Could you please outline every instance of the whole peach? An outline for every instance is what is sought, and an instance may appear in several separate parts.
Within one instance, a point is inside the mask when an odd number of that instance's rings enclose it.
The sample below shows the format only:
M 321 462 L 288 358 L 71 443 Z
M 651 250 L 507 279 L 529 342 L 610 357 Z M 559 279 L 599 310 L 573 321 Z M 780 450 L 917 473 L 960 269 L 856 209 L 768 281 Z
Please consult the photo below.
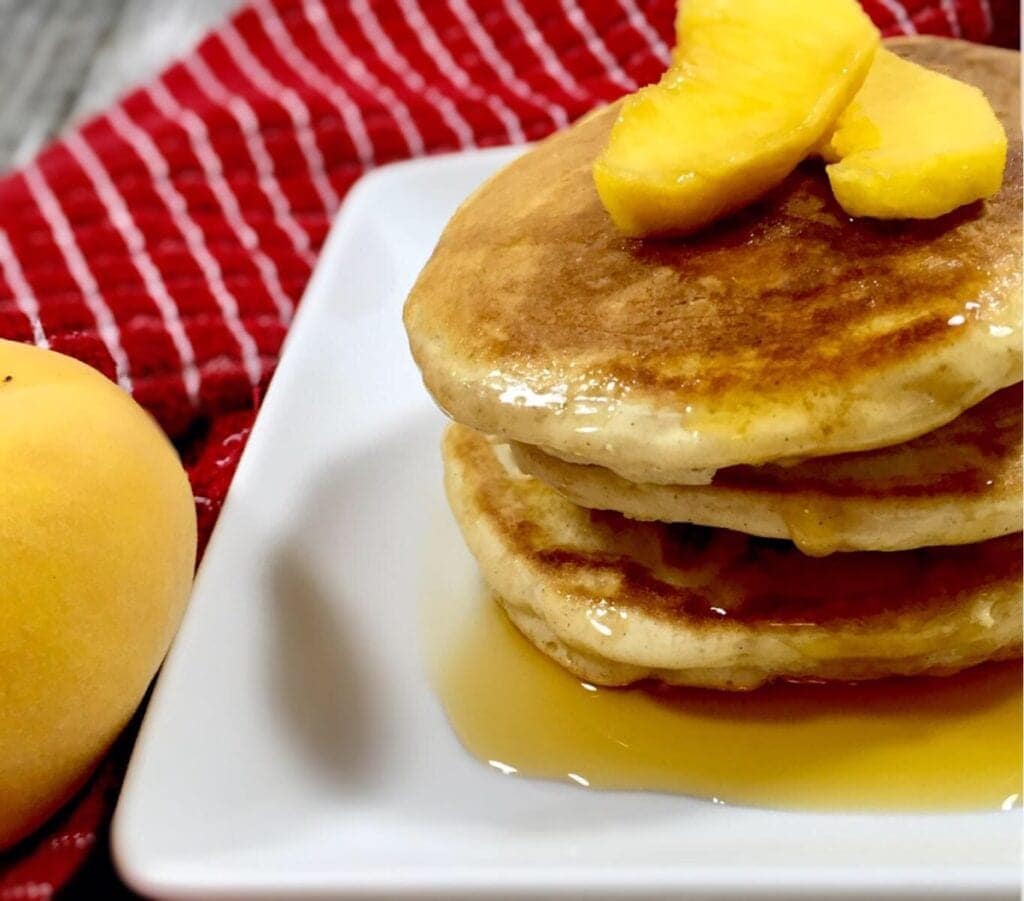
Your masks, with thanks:
M 0 340 L 0 847 L 7 847 L 37 827 L 80 787 L 135 711 L 164 656 L 184 611 L 193 575 L 196 544 L 195 511 L 188 482 L 174 449 L 153 420 L 126 393 L 90 367 L 56 352 Z

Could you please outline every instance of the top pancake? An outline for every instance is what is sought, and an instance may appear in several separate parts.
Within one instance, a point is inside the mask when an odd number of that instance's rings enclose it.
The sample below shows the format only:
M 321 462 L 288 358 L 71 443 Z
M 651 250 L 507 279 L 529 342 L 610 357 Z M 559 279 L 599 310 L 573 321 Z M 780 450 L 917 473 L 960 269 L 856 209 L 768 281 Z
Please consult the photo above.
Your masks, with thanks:
M 687 240 L 635 241 L 619 235 L 598 200 L 590 171 L 617 113 L 612 108 L 591 115 L 513 163 L 480 188 L 453 217 L 411 293 L 404 313 L 412 351 L 434 398 L 457 420 L 487 432 L 542 447 L 564 459 L 603 465 L 631 480 L 658 483 L 706 482 L 719 467 L 855 451 L 898 443 L 939 427 L 989 394 L 1020 379 L 1020 163 L 1017 109 L 1019 54 L 932 38 L 891 44 L 901 54 L 943 67 L 984 90 L 1008 126 L 1012 149 L 1002 191 L 990 202 L 974 204 L 934 221 L 881 222 L 849 219 L 835 203 L 820 162 L 808 162 L 761 202 Z

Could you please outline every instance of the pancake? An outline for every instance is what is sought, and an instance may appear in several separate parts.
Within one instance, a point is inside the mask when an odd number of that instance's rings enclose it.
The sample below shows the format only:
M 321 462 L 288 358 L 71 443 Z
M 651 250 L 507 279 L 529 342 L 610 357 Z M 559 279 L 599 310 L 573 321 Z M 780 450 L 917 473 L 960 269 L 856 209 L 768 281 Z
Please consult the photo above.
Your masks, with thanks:
M 1021 644 L 1021 536 L 1017 534 L 953 548 L 806 557 L 790 543 L 699 527 L 635 522 L 618 514 L 581 509 L 537 479 L 518 472 L 502 445 L 466 427 L 453 425 L 443 443 L 448 499 L 489 587 L 498 595 L 514 623 L 538 648 L 579 677 L 597 684 L 619 685 L 650 678 L 668 683 L 746 690 L 776 678 L 858 680 L 894 675 L 949 674 L 981 662 L 1018 656 Z
M 520 469 L 545 481 L 572 501 L 585 507 L 618 511 L 634 519 L 696 524 L 724 528 L 764 537 L 790 539 L 806 554 L 821 555 L 838 551 L 870 550 L 891 551 L 927 546 L 972 543 L 1022 530 L 1022 492 L 1021 469 L 1022 392 L 1020 383 L 997 392 L 944 427 L 903 444 L 867 452 L 810 459 L 791 466 L 739 466 L 718 470 L 710 486 L 632 484 L 604 467 L 567 463 L 530 445 L 512 444 L 513 456 Z
M 943 425 L 990 394 L 1021 379 L 1020 316 L 1021 181 L 1019 128 L 1011 131 L 1011 152 L 1001 193 L 932 221 L 850 220 L 835 203 L 820 161 L 809 161 L 761 201 L 689 239 L 636 241 L 619 235 L 598 200 L 590 169 L 617 114 L 614 107 L 598 111 L 537 147 L 489 180 L 457 210 L 410 294 L 403 313 L 412 351 L 431 395 L 453 419 L 483 431 L 543 448 L 564 460 L 605 466 L 632 482 L 706 484 L 718 468 L 860 451 L 906 441 Z M 941 63 L 959 77 L 980 85 L 1003 113 L 1017 108 L 1019 54 L 937 39 L 892 43 L 904 56 Z

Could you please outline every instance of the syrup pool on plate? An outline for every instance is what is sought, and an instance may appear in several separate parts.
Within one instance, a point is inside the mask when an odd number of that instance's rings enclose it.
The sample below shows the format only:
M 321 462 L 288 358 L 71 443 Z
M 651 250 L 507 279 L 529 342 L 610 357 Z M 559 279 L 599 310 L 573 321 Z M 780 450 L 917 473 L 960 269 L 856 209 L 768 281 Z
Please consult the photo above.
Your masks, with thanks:
M 428 630 L 428 662 L 450 724 L 467 751 L 506 777 L 554 779 L 593 789 L 646 790 L 685 794 L 728 804 L 819 810 L 987 811 L 1019 807 L 1022 788 L 1022 702 L 1020 661 L 985 665 L 951 677 L 883 680 L 856 684 L 777 684 L 746 693 L 659 687 L 609 689 L 583 683 L 546 658 L 515 630 L 499 607 L 482 593 L 462 618 L 443 615 L 442 597 L 430 601 L 434 619 L 451 625 Z

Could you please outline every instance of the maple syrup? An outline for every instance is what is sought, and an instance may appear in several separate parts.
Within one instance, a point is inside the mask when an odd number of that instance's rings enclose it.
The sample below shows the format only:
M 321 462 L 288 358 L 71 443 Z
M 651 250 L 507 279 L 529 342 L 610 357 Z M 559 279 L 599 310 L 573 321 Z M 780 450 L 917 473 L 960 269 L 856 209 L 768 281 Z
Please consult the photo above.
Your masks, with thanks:
M 746 693 L 655 687 L 608 689 L 583 683 L 546 658 L 515 630 L 495 603 L 485 597 L 455 626 L 450 615 L 433 619 L 450 625 L 431 629 L 429 647 L 435 683 L 452 727 L 468 752 L 506 776 L 558 780 L 593 789 L 644 790 L 686 794 L 726 804 L 822 810 L 986 811 L 1019 807 L 1022 790 L 1022 701 L 1020 661 L 981 666 L 952 677 L 883 680 L 858 684 L 777 684 Z

